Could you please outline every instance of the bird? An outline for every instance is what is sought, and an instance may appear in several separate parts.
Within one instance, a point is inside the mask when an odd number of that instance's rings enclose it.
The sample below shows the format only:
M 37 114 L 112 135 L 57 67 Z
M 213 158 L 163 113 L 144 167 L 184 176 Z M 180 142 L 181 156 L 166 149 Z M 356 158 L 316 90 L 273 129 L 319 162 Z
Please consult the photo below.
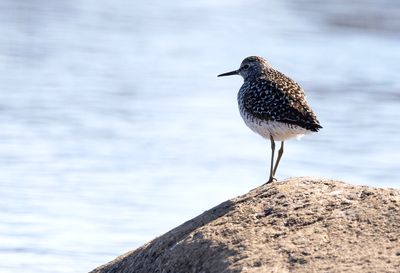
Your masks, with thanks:
M 306 134 L 311 133 L 318 132 L 322 127 L 315 114 L 308 104 L 304 90 L 298 83 L 279 71 L 273 68 L 267 60 L 259 56 L 251 56 L 244 59 L 240 65 L 239 69 L 218 75 L 218 77 L 237 75 L 241 75 L 244 81 L 238 93 L 237 98 L 240 114 L 245 123 L 250 129 L 264 138 L 270 140 L 271 148 L 271 158 L 269 175 L 269 179 L 266 183 L 276 181 L 275 175 L 280 161 L 284 151 L 284 142 L 288 139 L 296 137 L 299 138 Z M 280 141 L 281 145 L 274 165 L 275 141 Z

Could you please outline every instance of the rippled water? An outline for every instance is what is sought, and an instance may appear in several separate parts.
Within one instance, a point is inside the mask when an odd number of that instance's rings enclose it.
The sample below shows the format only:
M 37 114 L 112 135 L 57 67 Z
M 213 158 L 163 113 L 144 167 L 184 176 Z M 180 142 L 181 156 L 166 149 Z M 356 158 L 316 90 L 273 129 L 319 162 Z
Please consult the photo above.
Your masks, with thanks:
M 279 179 L 301 175 L 320 176 L 376 186 L 398 187 L 400 154 L 400 76 L 399 4 L 395 1 L 332 1 L 324 4 L 320 1 L 196 1 L 112 1 L 108 3 L 95 1 L 26 1 L 2 0 L 0 4 L 0 234 L 0 272 L 85 272 L 145 242 L 226 199 L 245 192 L 266 181 L 270 145 L 245 127 L 237 111 L 236 94 L 242 81 L 239 77 L 216 78 L 217 74 L 236 69 L 244 57 L 255 54 L 264 56 L 277 68 L 297 80 L 307 92 L 309 101 L 324 127 L 320 133 L 288 142 L 278 175 Z

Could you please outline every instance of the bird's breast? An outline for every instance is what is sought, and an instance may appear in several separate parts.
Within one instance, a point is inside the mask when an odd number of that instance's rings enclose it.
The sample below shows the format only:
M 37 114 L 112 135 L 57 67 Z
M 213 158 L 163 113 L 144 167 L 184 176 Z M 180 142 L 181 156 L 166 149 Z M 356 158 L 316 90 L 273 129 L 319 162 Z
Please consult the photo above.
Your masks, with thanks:
M 300 137 L 305 134 L 310 133 L 308 130 L 299 126 L 277 121 L 271 120 L 264 120 L 256 117 L 249 112 L 244 107 L 243 101 L 238 100 L 240 114 L 245 123 L 251 130 L 260 135 L 264 138 L 268 139 L 272 138 L 277 141 L 284 141 L 284 140 L 296 137 Z

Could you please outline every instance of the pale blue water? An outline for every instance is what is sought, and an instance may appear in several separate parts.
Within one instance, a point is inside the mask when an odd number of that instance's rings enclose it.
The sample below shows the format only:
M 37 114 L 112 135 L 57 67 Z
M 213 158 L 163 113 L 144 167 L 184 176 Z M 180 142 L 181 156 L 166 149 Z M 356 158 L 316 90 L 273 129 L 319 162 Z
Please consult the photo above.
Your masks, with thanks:
M 255 54 L 264 56 L 277 68 L 297 80 L 307 92 L 309 101 L 324 127 L 320 133 L 289 142 L 277 177 L 281 179 L 291 176 L 319 176 L 381 187 L 399 187 L 400 143 L 400 35 L 399 4 L 395 1 L 330 1 L 328 5 L 317 1 L 154 1 L 29 1 L 1 0 L 0 8 L 0 272 L 86 272 L 126 251 L 137 247 L 224 200 L 246 192 L 266 181 L 269 155 L 269 144 L 246 128 L 238 113 L 235 97 L 242 81 L 239 77 L 219 79 L 216 74 L 236 69 L 244 57 Z

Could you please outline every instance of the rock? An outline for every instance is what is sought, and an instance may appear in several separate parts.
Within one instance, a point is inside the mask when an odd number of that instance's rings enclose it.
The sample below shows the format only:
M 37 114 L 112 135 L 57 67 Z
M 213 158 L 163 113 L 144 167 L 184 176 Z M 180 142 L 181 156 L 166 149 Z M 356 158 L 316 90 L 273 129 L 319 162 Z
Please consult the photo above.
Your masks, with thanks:
M 253 272 L 400 272 L 400 190 L 371 188 L 366 186 L 350 185 L 337 181 L 304 177 L 306 178 L 294 178 L 261 186 L 244 195 L 225 202 L 217 206 L 133 251 L 127 253 L 104 265 L 94 269 L 91 273 L 214 273 Z

